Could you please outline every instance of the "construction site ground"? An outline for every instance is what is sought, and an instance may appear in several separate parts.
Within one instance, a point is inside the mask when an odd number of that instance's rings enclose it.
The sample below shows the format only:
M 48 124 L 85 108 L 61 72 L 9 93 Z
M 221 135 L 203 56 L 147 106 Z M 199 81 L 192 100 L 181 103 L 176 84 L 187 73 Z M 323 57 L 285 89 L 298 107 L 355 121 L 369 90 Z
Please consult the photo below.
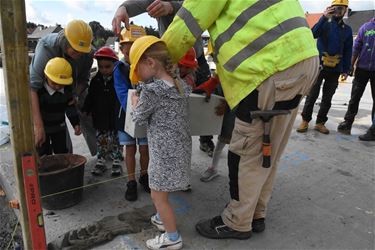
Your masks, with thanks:
M 344 117 L 350 97 L 351 79 L 340 84 L 333 99 L 327 126 L 331 133 L 326 136 L 312 129 L 315 122 L 316 114 L 319 108 L 320 97 L 314 109 L 314 118 L 307 133 L 300 134 L 295 131 L 301 119 L 299 115 L 296 121 L 289 142 L 280 162 L 266 221 L 266 229 L 263 233 L 255 234 L 248 240 L 212 240 L 201 237 L 195 230 L 195 223 L 203 218 L 208 218 L 219 215 L 229 200 L 228 174 L 226 157 L 227 147 L 221 157 L 218 169 L 221 176 L 205 184 L 199 180 L 200 175 L 210 164 L 212 159 L 199 149 L 199 137 L 193 137 L 192 164 L 192 192 L 179 192 L 171 194 L 170 199 L 177 215 L 178 228 L 183 238 L 184 249 L 374 249 L 375 182 L 374 178 L 375 158 L 375 142 L 358 141 L 358 135 L 363 134 L 371 124 L 371 113 L 372 103 L 371 92 L 368 86 L 361 101 L 359 112 L 354 123 L 351 135 L 342 135 L 335 130 Z M 126 201 L 124 195 L 126 188 L 126 170 L 123 178 L 113 179 L 108 170 L 104 177 L 93 177 L 90 172 L 96 159 L 90 155 L 82 136 L 72 135 L 74 153 L 85 156 L 88 161 L 85 167 L 84 185 L 90 185 L 84 188 L 83 199 L 80 203 L 67 209 L 50 211 L 44 210 L 45 229 L 48 242 L 52 242 L 66 232 L 86 226 L 102 219 L 107 216 L 113 216 L 136 209 L 139 211 L 152 205 L 151 196 L 138 186 L 139 199 L 135 202 Z M 146 249 L 145 241 L 158 233 L 152 226 L 134 234 L 119 235 L 112 240 L 90 248 L 95 249 Z M 14 199 L 17 193 L 15 181 L 10 142 L 0 148 L 0 184 L 5 190 L 7 199 Z M 0 104 L 5 104 L 3 85 L 0 88 Z M 95 185 L 98 181 L 104 183 Z

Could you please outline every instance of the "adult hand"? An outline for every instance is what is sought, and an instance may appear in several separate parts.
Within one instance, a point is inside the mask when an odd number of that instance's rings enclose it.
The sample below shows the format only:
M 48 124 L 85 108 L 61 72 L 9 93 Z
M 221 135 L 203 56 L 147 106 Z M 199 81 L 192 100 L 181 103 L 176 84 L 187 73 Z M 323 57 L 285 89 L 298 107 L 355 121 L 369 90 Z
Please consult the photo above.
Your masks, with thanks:
M 158 0 L 155 0 L 153 3 L 148 6 L 146 10 L 150 16 L 156 18 L 172 14 L 173 12 L 173 7 L 171 3 L 169 2 L 162 1 Z
M 124 6 L 120 6 L 117 10 L 112 21 L 112 28 L 113 32 L 117 35 L 119 35 L 121 31 L 121 23 L 122 21 L 125 25 L 126 29 L 129 29 L 129 17 L 126 9 Z
M 327 7 L 323 14 L 325 17 L 330 18 L 333 14 L 335 10 L 335 7 L 334 6 L 330 6 L 328 7 Z
M 221 100 L 220 104 L 219 105 L 215 107 L 215 111 L 216 115 L 221 116 L 223 116 L 225 113 L 228 107 L 227 102 L 225 100 Z
M 74 132 L 76 136 L 77 134 L 77 136 L 81 134 L 81 132 L 80 125 L 76 125 L 74 128 Z
M 37 147 L 41 147 L 44 142 L 45 142 L 46 138 L 43 124 L 34 124 L 34 132 L 35 146 Z

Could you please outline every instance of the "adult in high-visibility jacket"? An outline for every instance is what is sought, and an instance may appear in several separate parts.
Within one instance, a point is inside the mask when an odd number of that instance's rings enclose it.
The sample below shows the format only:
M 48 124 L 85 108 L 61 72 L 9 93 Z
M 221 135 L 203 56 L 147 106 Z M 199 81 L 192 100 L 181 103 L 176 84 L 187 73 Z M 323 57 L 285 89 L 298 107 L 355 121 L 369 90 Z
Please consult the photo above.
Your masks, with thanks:
M 235 125 L 229 149 L 228 158 L 231 200 L 221 215 L 209 220 L 201 220 L 196 226 L 197 231 L 202 235 L 209 238 L 230 238 L 245 239 L 250 237 L 252 231 L 261 233 L 265 228 L 266 209 L 270 197 L 278 162 L 288 140 L 297 112 L 301 98 L 308 93 L 318 73 L 319 65 L 318 52 L 311 32 L 304 17 L 304 12 L 297 0 L 243 1 L 226 0 L 214 1 L 186 0 L 162 38 L 166 43 L 174 60 L 178 60 L 203 32 L 207 29 L 212 40 L 218 73 L 226 99 L 231 108 L 237 107 Z M 272 118 L 270 132 L 272 147 L 270 168 L 262 168 L 262 148 L 263 122 L 259 119 L 251 119 L 250 112 L 257 110 L 291 110 L 290 114 Z

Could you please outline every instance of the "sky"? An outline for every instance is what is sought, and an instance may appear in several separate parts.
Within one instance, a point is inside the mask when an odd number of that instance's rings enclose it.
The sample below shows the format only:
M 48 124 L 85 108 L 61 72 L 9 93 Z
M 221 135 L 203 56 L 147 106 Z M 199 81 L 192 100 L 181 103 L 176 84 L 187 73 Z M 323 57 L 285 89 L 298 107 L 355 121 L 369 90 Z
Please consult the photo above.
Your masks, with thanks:
M 100 22 L 103 27 L 110 29 L 113 16 L 117 8 L 124 0 L 25 0 L 27 21 L 42 24 L 47 26 L 51 26 L 57 23 L 62 25 L 64 27 L 70 20 L 77 19 L 81 19 L 87 22 L 94 21 Z M 331 0 L 300 0 L 300 2 L 305 11 L 312 13 L 323 12 L 326 7 L 330 5 Z M 350 8 L 355 11 L 360 10 L 375 10 L 375 0 L 350 0 Z M 135 24 L 145 26 L 152 26 L 157 27 L 157 21 L 146 14 L 143 14 L 131 19 Z M 215 1 L 213 0 L 200 0 L 203 1 Z

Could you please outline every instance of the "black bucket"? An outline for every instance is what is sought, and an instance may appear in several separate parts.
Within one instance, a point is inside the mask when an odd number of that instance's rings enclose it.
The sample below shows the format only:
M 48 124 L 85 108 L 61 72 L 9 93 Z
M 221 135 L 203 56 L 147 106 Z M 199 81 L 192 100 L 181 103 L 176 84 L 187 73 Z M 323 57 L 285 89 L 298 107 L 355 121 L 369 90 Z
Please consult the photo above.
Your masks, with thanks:
M 73 154 L 57 154 L 43 157 L 40 159 L 39 176 L 40 188 L 42 199 L 42 207 L 49 210 L 56 210 L 70 207 L 78 203 L 82 200 L 84 172 L 84 167 L 86 162 L 86 158 L 82 156 Z M 74 189 L 76 189 L 68 192 L 63 191 Z M 65 192 L 57 195 L 60 192 Z

